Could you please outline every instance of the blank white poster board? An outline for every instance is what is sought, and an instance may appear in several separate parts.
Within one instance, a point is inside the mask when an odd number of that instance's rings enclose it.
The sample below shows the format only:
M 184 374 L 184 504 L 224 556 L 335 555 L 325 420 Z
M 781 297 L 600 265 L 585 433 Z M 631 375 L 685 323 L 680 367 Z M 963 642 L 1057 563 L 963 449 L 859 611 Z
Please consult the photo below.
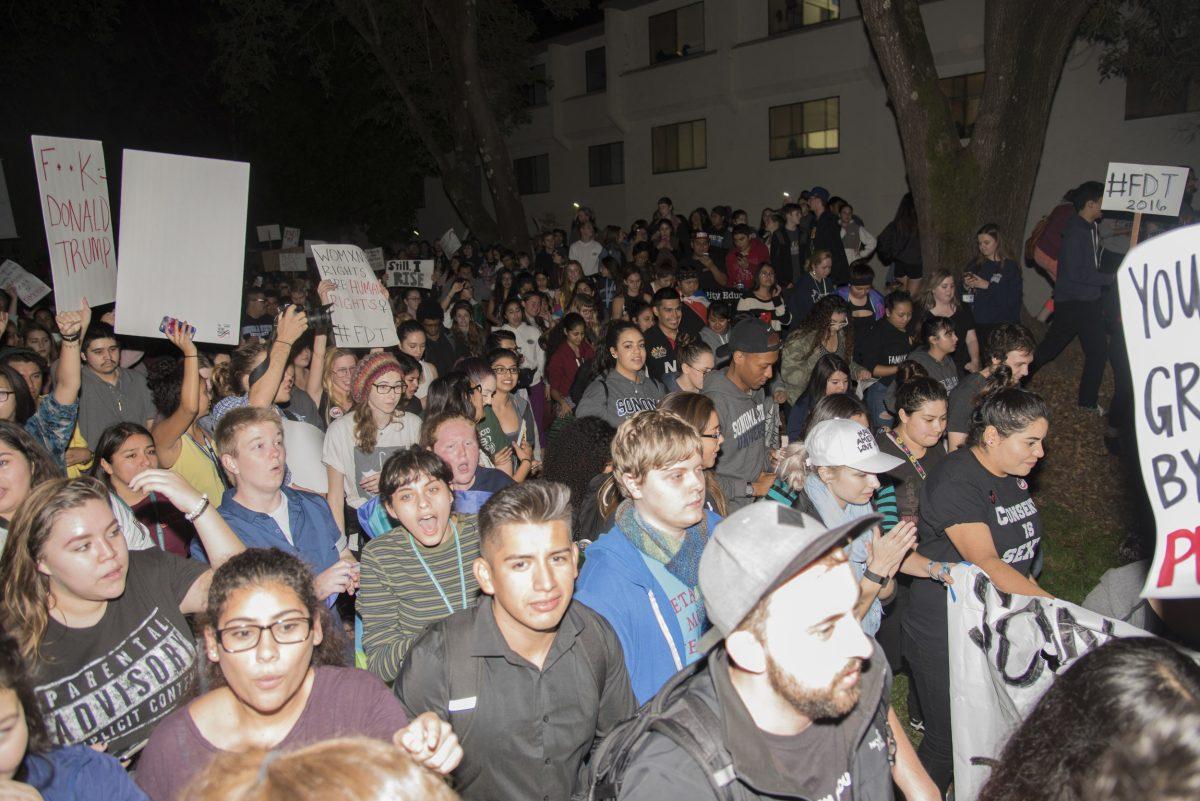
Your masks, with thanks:
M 104 155 L 101 141 L 33 135 L 31 138 L 41 206 L 49 251 L 56 307 L 61 310 L 76 310 L 85 296 L 92 307 L 109 303 L 115 299 L 117 261 Z
M 159 327 L 164 315 L 187 321 L 197 329 L 196 342 L 237 345 L 238 341 L 244 262 L 250 164 L 246 163 L 130 150 L 123 151 L 120 247 L 116 315 L 118 333 L 162 338 Z
M 18 237 L 9 194 L 7 188 L 2 160 L 0 163 L 0 239 L 9 239 Z

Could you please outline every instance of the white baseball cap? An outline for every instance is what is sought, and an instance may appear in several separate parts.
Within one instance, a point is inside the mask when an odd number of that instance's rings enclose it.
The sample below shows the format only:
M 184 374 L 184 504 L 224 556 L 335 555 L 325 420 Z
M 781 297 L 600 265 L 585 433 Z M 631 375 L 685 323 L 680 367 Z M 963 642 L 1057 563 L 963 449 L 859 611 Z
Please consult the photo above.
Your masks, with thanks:
M 810 466 L 844 466 L 874 474 L 885 473 L 903 464 L 903 459 L 881 453 L 874 438 L 869 430 L 853 420 L 845 419 L 831 419 L 819 423 L 810 430 L 805 441 L 806 458 Z

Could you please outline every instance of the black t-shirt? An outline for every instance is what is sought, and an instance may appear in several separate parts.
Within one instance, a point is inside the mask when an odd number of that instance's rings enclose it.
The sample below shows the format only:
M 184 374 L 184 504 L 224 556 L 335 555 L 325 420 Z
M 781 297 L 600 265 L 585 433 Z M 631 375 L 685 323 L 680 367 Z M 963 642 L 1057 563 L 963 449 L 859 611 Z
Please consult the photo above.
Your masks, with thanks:
M 886 317 L 877 321 L 863 339 L 858 339 L 856 329 L 856 342 L 862 366 L 871 371 L 877 366 L 896 366 L 905 360 L 912 349 L 907 332 L 898 329 L 888 321 Z M 890 376 L 880 380 L 885 385 L 892 383 L 894 376 Z
M 962 369 L 970 360 L 967 338 L 968 333 L 975 328 L 975 319 L 968 305 L 964 303 L 959 302 L 954 314 L 949 317 L 958 338 L 957 346 L 953 355 L 955 363 Z M 922 315 L 919 321 L 914 321 L 913 329 L 918 331 L 926 315 Z
M 645 344 L 647 353 L 646 362 L 647 371 L 651 378 L 662 383 L 665 374 L 679 372 L 679 365 L 677 355 L 678 347 L 682 345 L 688 336 L 678 331 L 675 340 L 669 339 L 659 326 L 655 325 L 645 332 Z
M 949 433 L 965 434 L 969 433 L 971 418 L 975 408 L 975 401 L 987 379 L 980 373 L 969 373 L 961 379 L 949 395 L 947 429 Z
M 1024 479 L 1013 476 L 997 477 L 984 468 L 970 448 L 962 448 L 947 456 L 930 474 L 921 490 L 918 529 L 918 552 L 930 559 L 952 563 L 963 561 L 963 557 L 945 532 L 948 527 L 962 524 L 981 523 L 988 526 L 996 552 L 1002 560 L 1023 575 L 1030 575 L 1041 537 L 1039 514 Z M 904 624 L 914 631 L 944 640 L 946 636 L 946 591 L 941 584 L 930 580 L 917 580 L 912 583 L 911 603 Z M 957 588 L 957 592 L 968 592 L 970 588 Z
M 60 745 L 108 743 L 108 753 L 121 759 L 134 753 L 145 743 L 156 724 L 188 698 L 197 650 L 191 632 L 179 605 L 193 584 L 210 566 L 154 549 L 130 552 L 125 592 L 109 603 L 100 622 L 88 628 L 68 628 L 51 618 L 42 642 L 40 659 L 35 668 L 35 690 L 53 741 Z
M 927 449 L 925 455 L 917 460 L 926 475 L 921 476 L 908 457 L 885 431 L 881 430 L 876 437 L 879 448 L 883 452 L 903 460 L 901 465 L 879 476 L 880 481 L 894 487 L 898 512 L 902 519 L 915 520 L 918 512 L 922 487 L 930 474 L 948 455 L 942 442 L 932 448 Z
M 856 304 L 852 297 L 847 297 L 846 301 L 850 308 L 850 320 L 856 343 L 864 342 L 870 337 L 872 328 L 876 325 L 875 311 L 868 296 L 861 305 Z M 884 322 L 882 318 L 877 322 Z
M 273 331 L 274 323 L 273 319 L 266 315 L 258 317 L 252 317 L 243 313 L 240 332 L 241 338 L 254 337 L 265 341 L 270 338 Z

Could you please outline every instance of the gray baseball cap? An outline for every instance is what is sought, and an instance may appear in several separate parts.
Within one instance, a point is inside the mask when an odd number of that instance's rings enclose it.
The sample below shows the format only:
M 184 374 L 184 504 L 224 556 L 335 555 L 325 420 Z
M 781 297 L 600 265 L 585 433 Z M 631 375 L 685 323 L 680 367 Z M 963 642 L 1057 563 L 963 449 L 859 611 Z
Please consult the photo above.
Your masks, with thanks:
M 716 525 L 710 540 L 705 547 L 699 564 L 699 585 L 712 628 L 702 638 L 701 647 L 707 650 L 737 628 L 758 603 L 835 546 L 841 545 L 883 520 L 881 515 L 868 515 L 832 529 L 828 528 L 812 517 L 790 507 L 771 501 L 764 500 L 739 509 Z

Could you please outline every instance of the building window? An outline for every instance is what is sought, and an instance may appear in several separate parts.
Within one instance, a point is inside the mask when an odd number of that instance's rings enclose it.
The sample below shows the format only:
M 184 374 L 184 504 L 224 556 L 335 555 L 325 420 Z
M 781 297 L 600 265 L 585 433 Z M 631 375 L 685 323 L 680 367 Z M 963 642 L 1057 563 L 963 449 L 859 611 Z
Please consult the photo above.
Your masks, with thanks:
M 652 170 L 654 174 L 706 168 L 706 120 L 697 120 L 652 128 Z
M 704 51 L 704 2 L 698 2 L 649 17 L 649 49 L 650 63 L 656 63 Z
M 546 77 L 546 64 L 533 64 L 530 69 L 530 79 L 528 83 L 524 84 L 521 88 L 526 104 L 530 106 L 542 106 L 548 104 L 548 83 Z
M 606 52 L 604 46 L 586 51 L 585 56 L 585 91 L 588 93 L 605 91 L 607 82 L 606 67 Z
M 607 144 L 592 146 L 588 148 L 589 168 L 589 185 L 593 187 L 621 184 L 624 182 L 623 169 L 623 142 L 616 142 Z
M 984 84 L 984 71 L 939 79 L 940 87 L 950 102 L 951 116 L 957 128 L 959 139 L 967 139 L 971 137 L 977 117 Z
M 769 108 L 770 160 L 776 160 L 839 152 L 839 118 L 840 100 L 837 96 Z
M 776 34 L 830 21 L 840 19 L 840 0 L 768 0 L 769 34 Z
M 1144 75 L 1133 74 L 1126 77 L 1125 114 L 1127 120 L 1200 111 L 1200 78 L 1191 79 L 1185 90 L 1164 97 L 1153 92 L 1153 80 Z
M 519 194 L 526 195 L 550 192 L 549 165 L 548 153 L 525 158 L 515 159 L 513 164 L 516 175 Z

